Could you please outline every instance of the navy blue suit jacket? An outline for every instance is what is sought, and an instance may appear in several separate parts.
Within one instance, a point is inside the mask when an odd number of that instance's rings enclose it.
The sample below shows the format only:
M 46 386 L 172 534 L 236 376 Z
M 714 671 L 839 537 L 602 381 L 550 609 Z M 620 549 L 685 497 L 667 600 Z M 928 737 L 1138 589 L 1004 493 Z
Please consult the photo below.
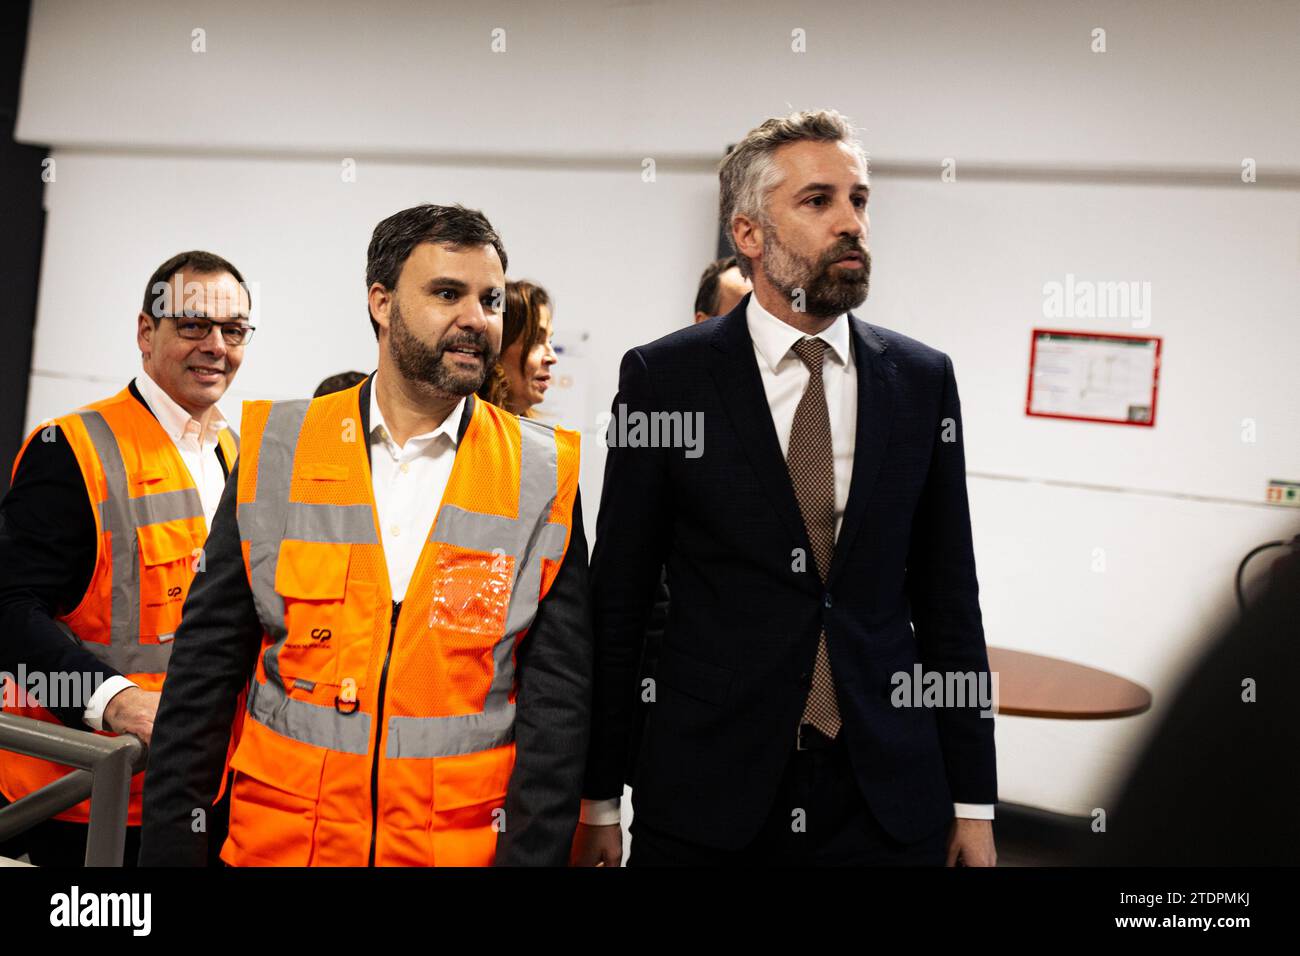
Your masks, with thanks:
M 585 797 L 619 796 L 630 764 L 635 817 L 683 839 L 725 849 L 739 849 L 755 836 L 772 808 L 809 688 L 818 635 L 824 626 L 852 763 L 864 798 L 885 830 L 903 842 L 924 838 L 952 819 L 954 802 L 995 803 L 996 787 L 993 722 L 972 699 L 963 707 L 899 707 L 890 703 L 897 672 L 988 673 L 970 528 L 959 400 L 950 358 L 915 340 L 849 316 L 858 385 L 856 448 L 848 500 L 825 588 L 820 580 L 765 396 L 746 319 L 747 296 L 732 312 L 628 352 L 622 364 L 591 569 L 596 649 L 595 698 Z M 690 458 L 682 448 L 618 447 L 620 423 L 636 412 L 698 414 L 704 431 L 701 454 Z M 643 687 L 637 664 L 662 565 L 672 596 L 641 743 L 634 754 L 631 742 Z M 802 570 L 795 549 L 809 556 Z

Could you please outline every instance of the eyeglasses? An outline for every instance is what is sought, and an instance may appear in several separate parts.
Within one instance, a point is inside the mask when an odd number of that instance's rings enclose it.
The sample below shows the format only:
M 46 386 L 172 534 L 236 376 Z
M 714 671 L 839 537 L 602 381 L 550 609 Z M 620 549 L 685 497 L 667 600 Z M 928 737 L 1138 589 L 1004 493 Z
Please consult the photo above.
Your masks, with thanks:
M 184 339 L 201 341 L 207 339 L 213 327 L 217 326 L 226 345 L 233 347 L 246 345 L 251 338 L 255 327 L 241 320 L 217 321 L 198 313 L 184 313 L 180 315 L 159 315 L 158 319 L 172 319 L 176 324 L 177 334 Z

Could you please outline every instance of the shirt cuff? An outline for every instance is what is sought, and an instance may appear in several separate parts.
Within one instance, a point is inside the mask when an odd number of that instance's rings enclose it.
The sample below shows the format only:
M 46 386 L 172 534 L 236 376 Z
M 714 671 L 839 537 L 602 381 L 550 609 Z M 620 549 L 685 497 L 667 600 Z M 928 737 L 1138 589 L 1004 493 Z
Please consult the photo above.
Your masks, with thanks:
M 621 811 L 620 804 L 621 798 L 616 797 L 607 799 L 594 800 L 582 799 L 581 804 L 579 822 L 588 825 L 615 825 L 621 823 Z
M 123 690 L 138 686 L 124 676 L 114 676 L 105 680 L 89 699 L 83 714 L 83 720 L 87 726 L 96 731 L 104 731 L 103 722 L 104 712 L 110 700 Z
M 956 818 L 987 820 L 994 820 L 994 804 L 976 804 L 954 803 L 954 814 Z

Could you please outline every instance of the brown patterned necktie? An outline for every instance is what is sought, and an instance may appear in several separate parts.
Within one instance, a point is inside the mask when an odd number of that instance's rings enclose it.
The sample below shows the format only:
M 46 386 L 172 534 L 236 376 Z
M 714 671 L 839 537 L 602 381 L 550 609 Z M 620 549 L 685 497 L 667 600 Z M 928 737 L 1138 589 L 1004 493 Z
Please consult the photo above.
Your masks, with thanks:
M 791 348 L 810 371 L 809 382 L 794 414 L 787 454 L 787 464 L 820 579 L 825 584 L 833 555 L 835 528 L 835 477 L 830 422 L 823 381 L 823 360 L 827 345 L 822 339 L 805 337 Z M 826 644 L 824 629 L 819 636 L 810 691 L 802 719 L 833 740 L 840 730 L 841 721 Z

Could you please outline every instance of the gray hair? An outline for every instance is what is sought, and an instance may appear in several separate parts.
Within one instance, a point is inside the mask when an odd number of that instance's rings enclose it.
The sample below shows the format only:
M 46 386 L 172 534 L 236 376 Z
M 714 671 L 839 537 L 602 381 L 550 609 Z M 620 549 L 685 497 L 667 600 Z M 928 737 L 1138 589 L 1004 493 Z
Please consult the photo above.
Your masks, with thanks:
M 782 174 L 772 158 L 775 151 L 782 146 L 801 141 L 838 142 L 847 144 L 860 160 L 865 171 L 868 167 L 867 157 L 847 118 L 835 110 L 794 112 L 788 116 L 770 118 L 749 132 L 741 142 L 724 157 L 719 168 L 720 190 L 720 219 L 734 249 L 735 244 L 731 228 L 736 216 L 741 215 L 760 223 L 768 223 L 765 208 L 767 196 L 782 180 Z M 736 248 L 737 265 L 745 277 L 752 278 L 752 263 Z

